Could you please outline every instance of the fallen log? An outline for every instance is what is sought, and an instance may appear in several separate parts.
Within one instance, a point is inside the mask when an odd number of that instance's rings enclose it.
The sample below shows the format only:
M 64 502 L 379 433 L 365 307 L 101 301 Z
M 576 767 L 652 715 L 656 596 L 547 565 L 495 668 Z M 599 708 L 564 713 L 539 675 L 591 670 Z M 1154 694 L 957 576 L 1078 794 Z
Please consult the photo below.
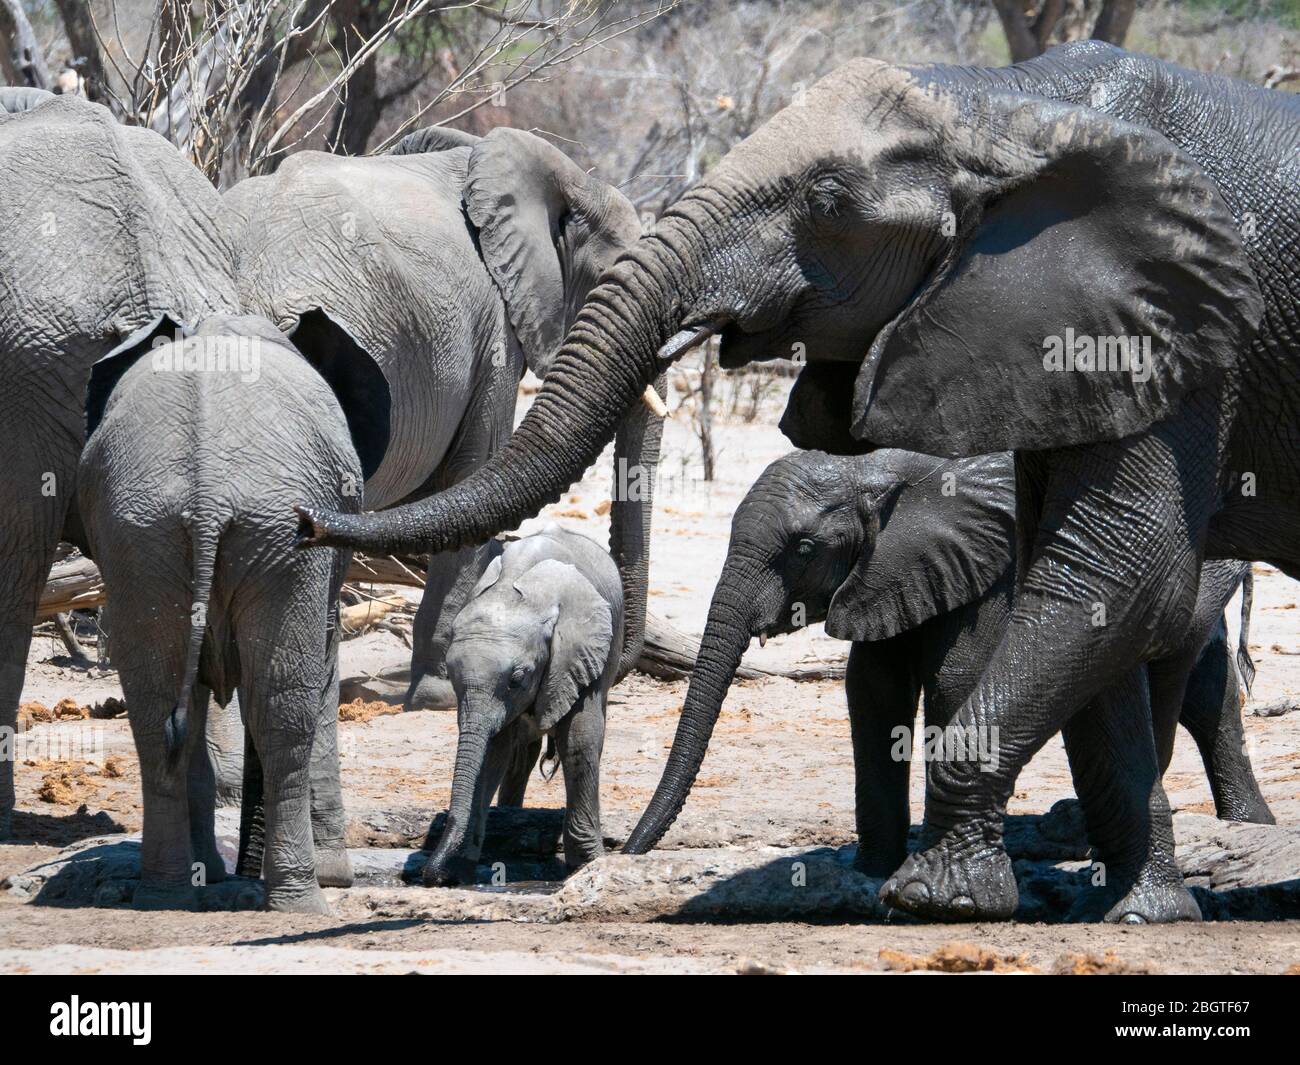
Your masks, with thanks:
M 105 605 L 106 596 L 100 574 L 92 561 L 75 553 L 55 563 L 40 601 L 36 620 L 45 621 L 74 609 L 90 609 Z M 699 650 L 699 640 L 681 631 L 656 614 L 647 612 L 645 647 L 636 670 L 658 679 L 673 680 L 689 677 Z M 373 557 L 359 554 L 354 556 L 347 575 L 348 584 L 423 587 L 425 582 L 425 556 L 402 555 Z M 765 677 L 782 677 L 802 681 L 843 678 L 845 665 L 841 662 L 782 670 L 767 670 L 742 664 L 737 672 L 738 679 L 759 679 Z M 344 629 L 354 631 L 383 620 L 384 615 L 403 606 L 400 597 L 385 597 L 381 602 L 369 601 L 343 608 Z

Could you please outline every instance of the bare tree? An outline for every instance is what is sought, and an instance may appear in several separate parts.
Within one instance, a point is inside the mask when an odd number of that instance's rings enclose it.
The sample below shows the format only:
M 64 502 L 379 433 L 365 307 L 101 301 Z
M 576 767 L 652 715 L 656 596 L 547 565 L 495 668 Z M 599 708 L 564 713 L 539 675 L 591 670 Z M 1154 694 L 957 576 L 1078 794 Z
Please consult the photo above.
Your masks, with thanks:
M 51 82 L 43 52 L 36 38 L 29 20 L 21 5 L 20 0 L 0 0 L 0 74 L 8 84 L 44 89 L 49 89 Z
M 1119 45 L 1123 44 L 1136 10 L 1136 0 L 1102 0 L 1099 6 L 1086 0 L 990 0 L 1002 24 L 1013 62 L 1020 62 L 1042 54 L 1052 43 L 1089 37 Z

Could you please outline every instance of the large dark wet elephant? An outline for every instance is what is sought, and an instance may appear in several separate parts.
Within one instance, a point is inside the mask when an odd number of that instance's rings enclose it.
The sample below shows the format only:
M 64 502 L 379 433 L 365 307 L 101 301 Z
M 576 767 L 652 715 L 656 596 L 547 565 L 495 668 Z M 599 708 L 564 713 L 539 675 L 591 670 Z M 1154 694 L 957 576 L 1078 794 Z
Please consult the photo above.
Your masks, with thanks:
M 375 510 L 444 490 L 477 470 L 499 449 L 513 429 L 518 383 L 526 365 L 542 378 L 570 323 L 605 269 L 640 236 L 641 223 L 633 207 L 617 190 L 585 173 L 560 151 L 533 134 L 501 126 L 480 137 L 435 127 L 409 134 L 387 155 L 354 159 L 313 151 L 292 154 L 273 176 L 247 179 L 223 197 L 234 215 L 241 296 L 246 306 L 276 322 L 347 400 L 367 465 L 363 502 Z M 611 512 L 611 550 L 620 568 L 628 619 L 620 661 L 620 678 L 636 662 L 644 641 L 652 476 L 657 465 L 662 422 L 646 405 L 637 404 L 620 419 Z M 413 634 L 412 672 L 406 707 L 456 706 L 444 663 L 449 627 L 489 560 L 478 545 L 432 558 Z
M 855 766 L 856 868 L 870 876 L 885 877 L 904 860 L 910 819 L 908 797 L 911 740 L 920 699 L 923 697 L 926 739 L 916 747 L 927 759 L 974 740 L 967 757 L 983 757 L 978 738 L 948 731 L 1006 629 L 1015 584 L 1013 456 L 1005 453 L 950 461 L 888 448 L 864 456 L 795 452 L 770 464 L 734 513 L 728 553 L 715 590 L 674 741 L 660 784 L 622 850 L 639 855 L 654 847 L 679 815 L 702 764 L 722 705 L 749 642 L 828 620 L 850 628 L 853 641 L 845 681 Z M 1162 770 L 1172 755 L 1174 729 L 1180 722 L 1197 742 L 1221 819 L 1273 824 L 1245 751 L 1241 718 L 1242 675 L 1254 676 L 1247 648 L 1249 604 L 1243 606 L 1242 632 L 1235 657 L 1228 643 L 1223 609 L 1249 574 L 1249 563 L 1207 562 L 1201 583 L 1195 622 L 1174 654 L 1147 665 Z M 1135 840 L 1127 828 L 1097 817 L 1089 828 L 1096 858 L 1108 867 L 1106 890 L 1084 893 L 1079 914 L 1103 915 L 1143 871 L 1142 854 L 1125 853 Z M 1123 763 L 1122 751 L 1080 749 L 1067 738 L 1067 753 L 1087 778 L 1082 787 L 1124 787 L 1125 781 L 1106 781 L 1110 765 Z M 1162 700 L 1176 698 L 1169 714 Z
M 452 490 L 379 516 L 304 512 L 306 538 L 368 549 L 475 543 L 552 501 L 597 455 L 641 390 L 694 341 L 719 332 L 724 366 L 803 353 L 807 360 L 782 423 L 796 445 L 846 453 L 888 445 L 947 457 L 1015 451 L 1020 576 L 1007 632 L 954 723 L 999 732 L 998 771 L 954 760 L 931 765 L 923 844 L 881 888 L 888 904 L 938 920 L 1008 918 L 1019 899 L 1001 823 L 1020 768 L 1058 730 L 1099 748 L 1105 734 L 1132 731 L 1122 772 L 1133 785 L 1110 797 L 1109 812 L 1161 854 L 1159 876 L 1139 882 L 1116 913 L 1158 922 L 1195 916 L 1196 907 L 1177 874 L 1155 740 L 1122 710 L 1144 683 L 1141 666 L 1168 653 L 1193 619 L 1203 559 L 1261 559 L 1300 575 L 1300 203 L 1300 99 L 1094 43 L 1083 43 L 1008 68 L 912 67 L 861 59 L 836 70 L 733 150 L 616 264 L 579 314 L 528 417 L 496 459 Z

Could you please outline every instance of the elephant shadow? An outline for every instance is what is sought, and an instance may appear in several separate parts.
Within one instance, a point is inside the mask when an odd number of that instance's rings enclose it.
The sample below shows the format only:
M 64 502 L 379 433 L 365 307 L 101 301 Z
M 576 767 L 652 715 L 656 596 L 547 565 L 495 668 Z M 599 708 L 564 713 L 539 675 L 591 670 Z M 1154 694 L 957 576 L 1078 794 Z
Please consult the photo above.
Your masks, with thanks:
M 40 845 L 65 847 L 89 838 L 127 832 L 127 828 L 112 817 L 108 812 L 101 810 L 91 814 L 83 803 L 73 814 L 46 814 L 17 809 L 13 810 L 12 835 L 0 845 Z

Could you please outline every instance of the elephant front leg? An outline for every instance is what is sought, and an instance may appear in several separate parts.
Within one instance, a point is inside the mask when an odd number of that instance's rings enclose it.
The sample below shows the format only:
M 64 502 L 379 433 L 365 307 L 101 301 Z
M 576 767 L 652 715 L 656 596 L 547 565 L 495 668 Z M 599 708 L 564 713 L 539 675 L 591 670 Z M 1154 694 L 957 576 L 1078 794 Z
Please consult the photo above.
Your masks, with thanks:
M 430 555 L 425 586 L 412 629 L 412 654 L 409 686 L 404 707 L 406 711 L 421 710 L 455 709 L 457 704 L 455 694 L 446 675 L 445 658 L 450 639 L 450 626 L 466 602 L 491 558 L 501 549 L 499 543 L 491 543 Z
M 1015 598 L 1007 631 L 976 687 L 948 729 L 963 741 L 929 764 L 924 849 L 910 856 L 880 891 L 884 903 L 936 920 L 1005 919 L 1016 910 L 1019 895 L 1003 841 L 1003 817 L 1020 769 L 1074 714 L 1120 677 L 1167 649 L 1166 638 L 1186 632 L 1195 603 L 1200 562 L 1194 546 L 1207 523 L 1214 497 L 1213 448 L 1191 463 L 1165 440 L 1148 436 L 1037 457 L 1044 463 L 1041 512 L 1017 518 L 1039 530 L 1025 557 L 1031 559 Z
M 1201 919 L 1200 909 L 1185 886 L 1176 862 L 1171 811 L 1161 783 L 1161 771 L 1151 717 L 1146 674 L 1140 666 L 1106 690 L 1063 727 L 1065 744 L 1093 851 L 1090 884 L 1073 908 L 1071 919 L 1137 923 L 1158 923 Z
M 566 866 L 572 871 L 604 854 L 600 812 L 599 783 L 599 766 L 605 734 L 605 697 L 603 692 L 593 691 L 582 698 L 577 708 L 556 724 L 556 741 L 563 774 L 566 796 L 563 842 Z
M 855 785 L 855 812 L 858 846 L 854 867 L 869 877 L 885 877 L 905 859 L 910 817 L 908 790 L 912 737 L 919 692 L 904 637 L 876 643 L 855 642 L 850 651 L 845 681 L 853 749 Z

